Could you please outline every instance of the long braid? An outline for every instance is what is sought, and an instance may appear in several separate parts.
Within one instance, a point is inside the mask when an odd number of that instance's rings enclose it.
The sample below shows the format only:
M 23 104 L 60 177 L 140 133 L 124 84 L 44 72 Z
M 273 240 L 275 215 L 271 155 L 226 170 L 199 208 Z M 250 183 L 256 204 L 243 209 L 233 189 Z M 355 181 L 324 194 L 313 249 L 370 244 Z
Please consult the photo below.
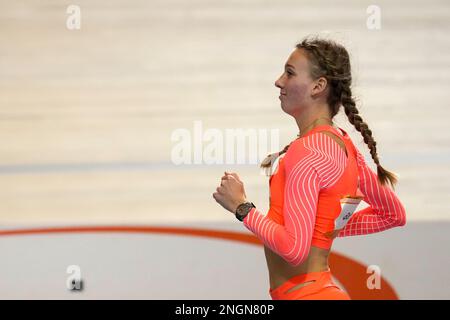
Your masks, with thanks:
M 368 146 L 371 155 L 373 160 L 377 166 L 377 173 L 380 183 L 384 185 L 389 182 L 392 185 L 393 189 L 396 182 L 397 184 L 397 177 L 392 173 L 386 170 L 381 166 L 377 153 L 376 146 L 376 142 L 372 136 L 372 132 L 367 125 L 360 116 L 354 100 L 352 97 L 351 86 L 343 84 L 341 94 L 341 102 L 344 108 L 344 110 L 351 124 L 360 132 L 363 137 L 364 141 Z

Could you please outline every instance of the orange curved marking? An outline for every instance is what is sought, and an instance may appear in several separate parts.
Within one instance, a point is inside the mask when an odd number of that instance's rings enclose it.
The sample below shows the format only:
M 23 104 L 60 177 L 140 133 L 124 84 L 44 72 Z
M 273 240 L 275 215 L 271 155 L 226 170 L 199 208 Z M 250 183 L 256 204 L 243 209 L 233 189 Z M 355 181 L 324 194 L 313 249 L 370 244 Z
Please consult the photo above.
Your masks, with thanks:
M 220 239 L 255 244 L 260 244 L 260 241 L 256 237 L 239 232 L 223 231 L 203 229 L 170 227 L 154 227 L 132 226 L 80 226 L 78 227 L 54 227 L 30 229 L 6 230 L 0 231 L 0 236 L 28 235 L 62 233 L 144 233 L 155 233 L 179 235 L 194 236 Z
M 39 234 L 68 233 L 137 233 L 166 234 L 190 236 L 212 238 L 250 244 L 260 246 L 264 244 L 254 235 L 240 232 L 205 229 L 170 227 L 119 226 L 80 226 L 78 227 L 58 227 L 27 229 L 7 230 L 0 231 L 0 236 L 34 235 Z M 369 276 L 366 272 L 367 267 L 353 259 L 332 251 L 329 257 L 330 269 L 333 270 L 333 275 L 342 285 L 352 299 L 365 300 L 369 299 L 374 300 L 378 299 L 393 300 L 398 299 L 398 296 L 387 280 L 381 277 L 381 288 L 372 290 L 368 289 L 366 283 Z

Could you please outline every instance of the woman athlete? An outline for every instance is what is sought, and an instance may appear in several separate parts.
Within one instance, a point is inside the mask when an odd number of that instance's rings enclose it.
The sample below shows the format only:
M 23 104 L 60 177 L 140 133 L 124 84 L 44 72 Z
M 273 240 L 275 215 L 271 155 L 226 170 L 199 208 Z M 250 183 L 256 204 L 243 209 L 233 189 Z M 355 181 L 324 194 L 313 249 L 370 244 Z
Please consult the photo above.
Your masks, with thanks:
M 300 132 L 297 138 L 279 152 L 268 156 L 260 166 L 270 170 L 270 210 L 264 216 L 246 197 L 243 183 L 237 174 L 226 172 L 213 196 L 218 203 L 236 215 L 239 220 L 263 242 L 269 273 L 270 286 L 269 293 L 272 299 L 351 299 L 348 295 L 333 282 L 328 261 L 333 238 L 374 233 L 398 226 L 404 226 L 406 222 L 405 209 L 393 191 L 394 185 L 397 181 L 395 175 L 382 167 L 377 156 L 376 143 L 369 128 L 359 115 L 351 91 L 351 70 L 349 56 L 345 48 L 333 41 L 314 38 L 307 38 L 296 45 L 285 65 L 284 72 L 274 84 L 280 89 L 281 110 L 295 118 Z M 377 166 L 377 174 L 367 165 L 363 156 L 354 146 L 348 134 L 332 121 L 342 105 L 351 124 L 361 133 Z M 357 205 L 363 199 L 370 207 L 355 212 Z

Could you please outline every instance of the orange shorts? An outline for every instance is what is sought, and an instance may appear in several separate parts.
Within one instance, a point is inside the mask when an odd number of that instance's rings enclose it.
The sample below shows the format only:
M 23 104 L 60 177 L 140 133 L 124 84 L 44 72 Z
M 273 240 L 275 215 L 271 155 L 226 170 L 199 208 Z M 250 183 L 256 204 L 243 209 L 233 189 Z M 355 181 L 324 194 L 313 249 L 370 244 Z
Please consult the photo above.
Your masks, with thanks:
M 291 278 L 273 290 L 269 288 L 269 293 L 273 300 L 350 300 L 348 294 L 338 287 L 333 281 L 330 269 L 326 270 L 328 271 L 314 272 L 298 275 Z M 301 284 L 305 284 L 297 289 L 293 288 Z M 308 284 L 304 283 L 314 281 Z

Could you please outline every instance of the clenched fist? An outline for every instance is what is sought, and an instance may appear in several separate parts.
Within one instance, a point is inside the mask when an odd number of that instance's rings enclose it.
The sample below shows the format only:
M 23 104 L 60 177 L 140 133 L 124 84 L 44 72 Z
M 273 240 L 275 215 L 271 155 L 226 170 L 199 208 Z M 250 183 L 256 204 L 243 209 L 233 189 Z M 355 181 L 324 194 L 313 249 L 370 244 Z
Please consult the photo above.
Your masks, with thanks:
M 239 176 L 235 173 L 230 173 L 225 171 L 224 177 L 222 176 L 220 185 L 213 194 L 213 198 L 223 207 L 234 214 L 238 206 L 242 203 L 246 202 L 246 196 L 243 182 L 239 178 Z

